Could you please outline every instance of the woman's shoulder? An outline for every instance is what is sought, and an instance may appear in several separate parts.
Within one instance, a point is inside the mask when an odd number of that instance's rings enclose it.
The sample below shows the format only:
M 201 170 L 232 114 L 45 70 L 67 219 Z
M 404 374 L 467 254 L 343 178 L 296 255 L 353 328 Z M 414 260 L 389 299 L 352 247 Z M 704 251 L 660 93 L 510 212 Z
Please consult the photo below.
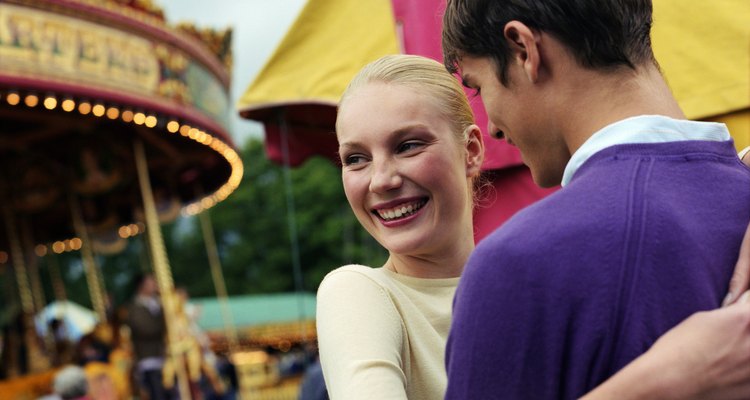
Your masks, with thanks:
M 382 268 L 372 268 L 367 266 L 355 264 L 340 267 L 328 273 L 321 283 L 318 289 L 318 298 L 331 296 L 336 297 L 347 297 L 354 296 L 360 299 L 367 297 L 386 298 L 390 296 L 382 296 L 389 292 L 389 277 L 383 273 Z
M 320 285 L 336 283 L 346 283 L 371 281 L 381 284 L 384 279 L 388 277 L 383 273 L 382 268 L 373 268 L 368 266 L 356 264 L 348 264 L 340 267 L 328 273 L 324 278 Z

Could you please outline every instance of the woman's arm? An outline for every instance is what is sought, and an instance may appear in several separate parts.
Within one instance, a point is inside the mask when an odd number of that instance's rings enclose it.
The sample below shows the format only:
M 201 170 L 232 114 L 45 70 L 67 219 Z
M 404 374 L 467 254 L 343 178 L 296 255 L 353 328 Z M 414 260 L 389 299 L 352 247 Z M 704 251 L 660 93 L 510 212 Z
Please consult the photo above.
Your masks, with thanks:
M 669 331 L 654 344 L 651 349 L 587 395 L 581 400 L 616 399 L 624 400 L 633 399 L 745 399 L 750 397 L 750 292 L 744 294 L 736 304 L 718 310 L 697 313 Z
M 327 276 L 320 285 L 317 296 L 317 329 L 321 364 L 329 394 L 333 400 L 382 399 L 406 399 L 406 378 L 402 368 L 401 355 L 404 337 L 401 319 L 390 298 L 383 288 L 362 273 L 349 270 L 337 270 Z
M 731 281 L 730 279 L 729 291 L 723 303 L 723 306 L 727 306 L 738 300 L 740 294 L 747 290 L 750 278 L 750 224 L 749 224 L 745 233 L 741 246 L 739 255 Z M 750 156 L 749 155 L 746 159 L 750 160 Z
M 732 277 L 730 281 L 729 290 L 727 295 L 723 303 L 723 307 L 729 305 L 738 299 L 740 294 L 747 290 L 750 283 L 750 224 L 749 224 L 742 243 L 738 260 Z M 738 153 L 738 155 L 744 164 L 750 167 L 750 145 Z

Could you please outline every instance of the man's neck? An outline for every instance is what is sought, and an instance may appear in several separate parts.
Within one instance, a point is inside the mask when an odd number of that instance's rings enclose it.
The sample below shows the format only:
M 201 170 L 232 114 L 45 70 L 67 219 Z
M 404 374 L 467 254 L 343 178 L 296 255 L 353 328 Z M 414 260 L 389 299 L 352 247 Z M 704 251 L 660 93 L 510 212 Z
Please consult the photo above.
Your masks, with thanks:
M 565 92 L 573 94 L 566 100 L 568 116 L 565 120 L 563 130 L 570 154 L 574 153 L 585 141 L 602 128 L 615 122 L 638 115 L 661 115 L 678 119 L 686 118 L 673 96 L 663 77 L 655 65 L 649 63 L 638 67 L 635 71 L 625 68 L 616 72 L 605 72 L 582 70 L 576 78 L 568 81 L 572 86 Z M 576 86 L 578 90 L 572 90 Z

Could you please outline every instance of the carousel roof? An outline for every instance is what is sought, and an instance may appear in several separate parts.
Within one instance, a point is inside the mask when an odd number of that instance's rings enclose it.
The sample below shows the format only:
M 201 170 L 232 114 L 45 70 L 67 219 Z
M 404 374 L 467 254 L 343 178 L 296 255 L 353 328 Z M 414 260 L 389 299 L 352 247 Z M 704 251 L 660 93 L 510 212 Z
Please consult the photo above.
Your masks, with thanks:
M 1 219 L 11 215 L 26 242 L 37 244 L 38 253 L 51 246 L 56 252 L 80 247 L 80 240 L 76 241 L 71 209 L 78 206 L 90 235 L 102 246 L 143 231 L 142 202 L 136 170 L 134 143 L 143 143 L 153 190 L 162 222 L 174 218 L 181 212 L 194 214 L 226 198 L 240 183 L 243 165 L 228 134 L 231 31 L 200 30 L 188 25 L 167 26 L 160 10 L 147 0 L 11 0 L 0 3 L 0 176 L 0 201 L 10 207 Z M 0 263 L 7 257 L 7 229 L 0 230 Z

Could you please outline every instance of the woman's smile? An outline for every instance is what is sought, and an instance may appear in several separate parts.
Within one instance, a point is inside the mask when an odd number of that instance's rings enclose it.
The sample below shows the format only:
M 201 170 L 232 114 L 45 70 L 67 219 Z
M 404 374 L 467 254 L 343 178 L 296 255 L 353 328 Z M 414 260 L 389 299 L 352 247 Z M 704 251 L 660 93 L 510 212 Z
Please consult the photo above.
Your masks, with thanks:
M 418 211 L 422 209 L 429 199 L 423 197 L 422 199 L 410 200 L 404 202 L 400 202 L 396 206 L 392 205 L 393 202 L 382 206 L 375 207 L 371 212 L 375 215 L 383 222 L 387 225 L 387 223 L 403 220 L 418 213 Z

